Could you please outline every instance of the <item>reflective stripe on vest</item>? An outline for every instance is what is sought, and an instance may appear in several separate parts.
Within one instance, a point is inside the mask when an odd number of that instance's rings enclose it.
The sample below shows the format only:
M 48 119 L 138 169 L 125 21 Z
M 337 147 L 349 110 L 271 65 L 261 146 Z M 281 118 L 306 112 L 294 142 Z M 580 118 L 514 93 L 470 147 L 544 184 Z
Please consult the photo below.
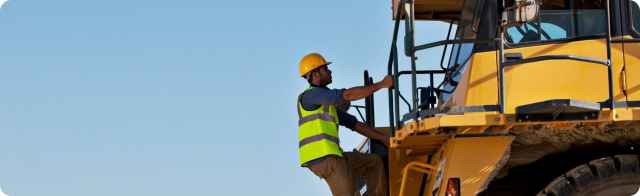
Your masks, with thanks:
M 340 138 L 325 134 L 321 134 L 319 135 L 312 136 L 304 139 L 299 142 L 299 147 L 301 147 L 307 144 L 325 139 L 333 142 L 339 144 L 339 139 Z
M 298 125 L 301 125 L 305 123 L 313 120 L 320 119 L 324 121 L 330 121 L 335 122 L 337 121 L 334 116 L 330 116 L 332 115 L 328 113 L 320 113 L 318 114 L 314 114 L 310 116 L 306 116 L 306 117 L 300 119 Z
M 300 162 L 302 166 L 309 161 L 331 155 L 342 156 L 342 151 L 339 146 L 338 131 L 338 120 L 336 108 L 331 105 L 322 105 L 318 108 L 312 111 L 307 111 L 302 107 L 301 100 L 302 93 L 298 99 L 299 128 L 298 135 Z

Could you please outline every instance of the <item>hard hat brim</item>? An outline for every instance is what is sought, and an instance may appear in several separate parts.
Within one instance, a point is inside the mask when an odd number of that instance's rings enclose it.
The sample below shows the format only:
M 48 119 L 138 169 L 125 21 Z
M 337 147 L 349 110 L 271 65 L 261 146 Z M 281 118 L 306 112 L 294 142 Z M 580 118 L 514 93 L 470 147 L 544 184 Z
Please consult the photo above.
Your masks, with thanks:
M 309 72 L 309 73 L 313 71 L 318 69 L 319 68 L 326 66 L 328 66 L 332 64 L 332 62 L 327 62 L 327 63 L 320 65 L 310 71 Z
M 303 75 L 300 76 L 304 78 L 308 75 L 308 74 L 317 69 L 322 67 L 327 66 L 332 64 L 332 62 L 328 62 L 322 65 L 318 66 L 312 70 L 309 71 Z

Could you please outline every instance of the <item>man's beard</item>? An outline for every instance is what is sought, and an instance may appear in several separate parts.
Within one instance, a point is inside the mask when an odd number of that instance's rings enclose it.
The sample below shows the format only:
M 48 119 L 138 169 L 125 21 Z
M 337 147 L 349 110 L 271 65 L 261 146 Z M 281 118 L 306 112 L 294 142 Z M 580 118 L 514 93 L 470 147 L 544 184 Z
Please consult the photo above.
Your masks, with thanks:
M 329 79 L 324 85 L 326 86 L 332 83 L 332 79 L 330 77 Z

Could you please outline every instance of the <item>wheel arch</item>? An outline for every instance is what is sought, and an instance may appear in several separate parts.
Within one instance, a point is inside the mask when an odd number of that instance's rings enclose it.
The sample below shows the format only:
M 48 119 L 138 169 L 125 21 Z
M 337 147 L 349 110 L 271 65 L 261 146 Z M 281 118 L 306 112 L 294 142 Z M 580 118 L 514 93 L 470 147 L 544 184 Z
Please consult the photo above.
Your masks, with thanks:
M 544 188 L 549 183 L 559 176 L 580 165 L 585 164 L 595 159 L 609 157 L 622 154 L 629 154 L 640 155 L 640 144 L 629 145 L 607 144 L 602 143 L 570 148 L 566 151 L 547 155 L 533 162 L 523 165 L 512 167 L 504 167 L 500 176 L 491 181 L 487 189 L 478 195 L 512 195 L 517 192 L 520 195 L 534 195 Z

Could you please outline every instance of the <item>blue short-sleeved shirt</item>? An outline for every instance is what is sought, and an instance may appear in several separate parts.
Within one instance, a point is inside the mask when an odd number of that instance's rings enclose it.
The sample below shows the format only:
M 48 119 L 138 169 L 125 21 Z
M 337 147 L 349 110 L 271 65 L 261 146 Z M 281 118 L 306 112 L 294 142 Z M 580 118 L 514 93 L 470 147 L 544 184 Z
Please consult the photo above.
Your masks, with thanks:
M 303 108 L 308 111 L 314 110 L 318 108 L 322 105 L 334 105 L 337 109 L 337 113 L 339 121 L 339 124 L 343 126 L 353 130 L 357 122 L 358 122 L 356 117 L 346 112 L 346 108 L 338 109 L 350 103 L 343 99 L 343 95 L 344 89 L 330 89 L 326 87 L 316 87 L 304 92 L 301 96 L 300 99 Z

